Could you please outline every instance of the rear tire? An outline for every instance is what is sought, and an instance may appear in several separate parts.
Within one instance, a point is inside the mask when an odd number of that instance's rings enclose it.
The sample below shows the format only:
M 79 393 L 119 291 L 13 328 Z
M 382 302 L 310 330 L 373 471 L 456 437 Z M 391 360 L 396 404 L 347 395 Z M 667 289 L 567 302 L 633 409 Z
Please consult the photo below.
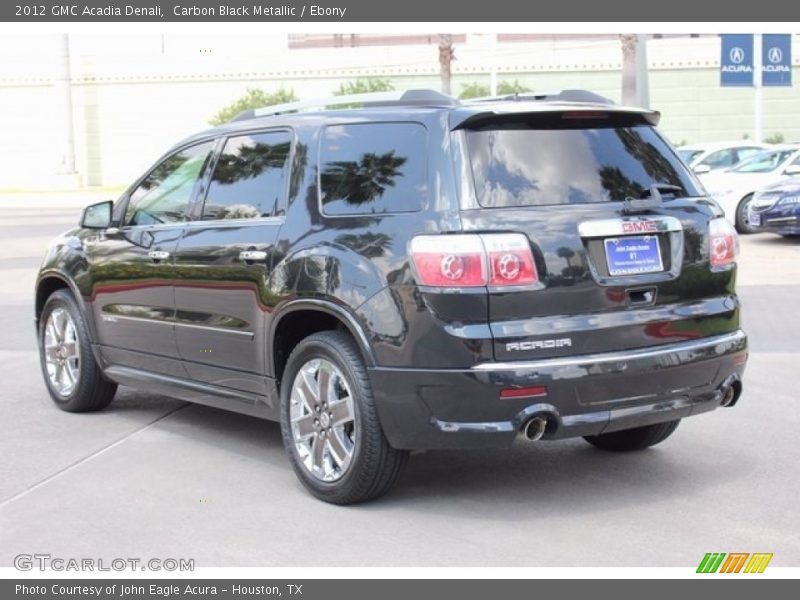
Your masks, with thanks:
M 310 335 L 299 343 L 289 357 L 281 381 L 281 426 L 284 445 L 296 475 L 312 495 L 326 502 L 342 505 L 359 503 L 373 499 L 387 492 L 398 479 L 408 460 L 408 452 L 392 448 L 384 436 L 377 414 L 371 387 L 360 351 L 348 334 L 340 331 L 325 331 Z
M 47 300 L 40 316 L 38 337 L 41 366 L 46 386 L 56 406 L 67 412 L 87 412 L 101 410 L 110 404 L 116 392 L 117 385 L 105 379 L 91 349 L 91 341 L 86 322 L 78 305 L 71 293 L 64 289 L 55 291 Z
M 583 437 L 587 442 L 602 450 L 616 452 L 622 452 L 642 450 L 666 440 L 677 429 L 680 419 L 677 420 L 631 429 L 592 436 Z
M 735 222 L 736 222 L 736 228 L 739 233 L 746 234 L 752 234 L 758 232 L 758 230 L 750 225 L 748 219 L 748 207 L 753 198 L 753 194 L 749 194 L 741 199 L 737 206 Z

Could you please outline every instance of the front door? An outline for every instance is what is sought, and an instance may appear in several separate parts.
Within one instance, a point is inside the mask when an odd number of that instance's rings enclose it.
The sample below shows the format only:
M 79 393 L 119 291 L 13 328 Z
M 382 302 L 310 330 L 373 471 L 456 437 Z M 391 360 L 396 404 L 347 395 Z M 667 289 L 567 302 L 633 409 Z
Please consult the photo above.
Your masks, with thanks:
M 275 243 L 283 220 L 282 213 L 288 182 L 291 133 L 280 130 L 235 135 L 226 139 L 207 182 L 204 202 L 197 209 L 194 221 L 188 226 L 179 242 L 175 257 L 176 281 L 175 293 L 176 309 L 175 332 L 178 349 L 190 379 L 269 396 L 266 379 L 266 318 L 274 303 L 267 291 L 267 282 L 275 256 Z
M 189 211 L 202 172 L 215 142 L 209 141 L 181 149 L 160 162 L 123 200 L 124 213 L 119 216 L 119 228 L 102 233 L 86 245 L 85 250 L 93 285 L 92 306 L 98 339 L 104 358 L 111 363 L 177 376 L 186 376 L 179 361 L 174 335 L 174 257 L 178 242 L 188 219 Z

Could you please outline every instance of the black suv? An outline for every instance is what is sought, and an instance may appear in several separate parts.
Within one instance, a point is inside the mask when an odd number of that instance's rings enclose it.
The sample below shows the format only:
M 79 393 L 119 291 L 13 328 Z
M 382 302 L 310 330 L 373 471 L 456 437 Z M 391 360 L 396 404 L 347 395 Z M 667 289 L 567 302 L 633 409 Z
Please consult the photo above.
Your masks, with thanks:
M 108 405 L 120 384 L 281 422 L 285 447 L 300 481 L 318 498 L 343 505 L 376 497 L 396 482 L 410 450 L 504 446 L 513 442 L 581 436 L 604 451 L 638 450 L 668 438 L 682 418 L 736 403 L 747 356 L 735 287 L 737 237 L 721 211 L 656 129 L 657 112 L 620 107 L 592 93 L 577 91 L 461 103 L 435 92 L 419 90 L 276 106 L 244 113 L 229 124 L 195 135 L 175 146 L 116 201 L 86 207 L 80 225 L 51 244 L 37 280 L 35 310 L 44 379 L 57 406 L 71 412 L 98 410 Z

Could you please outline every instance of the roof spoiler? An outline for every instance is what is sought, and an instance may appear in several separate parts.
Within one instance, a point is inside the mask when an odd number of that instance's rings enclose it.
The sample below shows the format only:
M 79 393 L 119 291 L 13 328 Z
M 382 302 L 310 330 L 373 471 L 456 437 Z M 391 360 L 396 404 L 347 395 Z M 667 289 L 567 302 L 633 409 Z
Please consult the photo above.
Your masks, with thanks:
M 588 90 L 574 89 L 570 89 L 557 92 L 525 92 L 506 95 L 482 97 L 467 101 L 467 103 L 495 102 L 502 101 L 538 101 L 561 102 L 573 102 L 614 105 L 614 101 L 601 95 Z

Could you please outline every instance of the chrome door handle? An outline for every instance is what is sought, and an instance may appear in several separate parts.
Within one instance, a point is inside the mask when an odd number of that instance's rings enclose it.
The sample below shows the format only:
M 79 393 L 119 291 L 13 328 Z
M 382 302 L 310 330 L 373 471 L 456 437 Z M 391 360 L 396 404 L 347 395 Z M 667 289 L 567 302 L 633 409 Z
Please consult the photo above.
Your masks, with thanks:
M 153 250 L 148 252 L 148 257 L 155 261 L 165 260 L 170 257 L 170 253 L 166 251 L 157 250 Z
M 248 250 L 239 252 L 239 260 L 248 262 L 259 261 L 265 261 L 267 257 L 267 252 L 260 250 Z

